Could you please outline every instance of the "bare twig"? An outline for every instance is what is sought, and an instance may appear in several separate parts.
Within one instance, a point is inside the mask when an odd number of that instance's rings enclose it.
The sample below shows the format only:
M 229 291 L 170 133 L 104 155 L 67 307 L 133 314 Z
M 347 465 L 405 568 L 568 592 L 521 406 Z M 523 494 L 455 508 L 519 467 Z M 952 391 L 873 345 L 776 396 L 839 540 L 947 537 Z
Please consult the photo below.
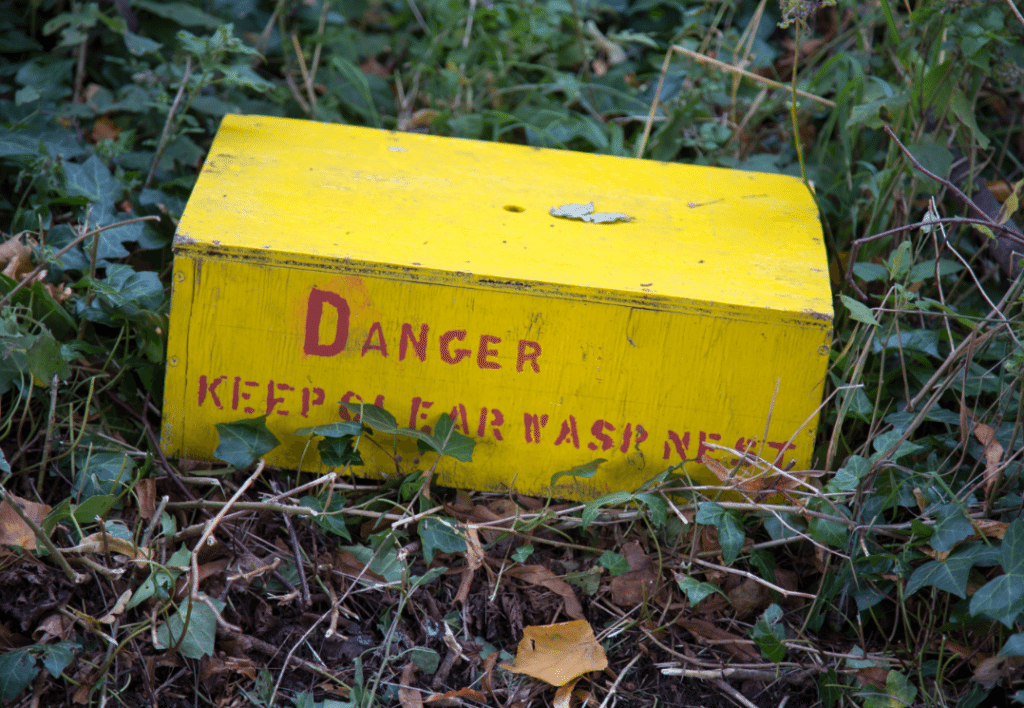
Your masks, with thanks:
M 598 708 L 606 708 L 609 702 L 615 694 L 619 685 L 632 667 L 643 655 L 638 652 L 631 661 L 620 671 L 618 676 L 613 683 L 604 699 Z
M 84 233 L 77 237 L 70 243 L 51 257 L 57 259 L 90 237 L 107 230 L 140 222 L 159 220 L 159 216 L 152 215 L 144 217 L 135 218 L 100 227 Z M 35 269 L 24 276 L 17 285 L 10 290 L 0 301 L 0 308 L 4 305 L 18 292 L 23 288 L 35 282 L 36 276 L 49 265 L 45 262 L 41 262 Z
M 1016 17 L 1021 24 L 1024 25 L 1024 16 L 1017 7 L 1014 0 L 1006 0 L 1007 5 L 1009 6 L 1011 11 Z
M 184 96 L 192 70 L 192 59 L 189 55 L 186 59 L 186 65 L 178 92 L 170 107 L 154 156 L 151 166 L 143 187 L 148 188 L 153 178 L 159 162 L 170 138 L 171 128 L 175 120 L 176 113 Z
M 978 219 L 959 217 L 946 217 L 926 222 L 917 222 L 897 227 L 855 240 L 850 242 L 850 259 L 851 267 L 846 270 L 846 283 L 864 300 L 868 296 L 859 288 L 853 280 L 854 275 L 852 264 L 856 262 L 857 255 L 862 246 L 873 241 L 907 231 L 913 231 L 924 225 L 944 224 L 982 226 L 1006 235 L 1009 239 L 1024 245 L 1024 240 L 1015 229 L 995 223 L 988 219 Z
M 301 602 L 303 609 L 308 608 L 311 603 L 309 588 L 304 566 L 304 558 L 289 514 L 282 514 L 287 532 L 299 579 L 301 598 Z M 278 488 L 276 482 L 272 482 L 272 487 L 277 494 L 281 493 Z
M 199 571 L 198 566 L 198 556 L 203 546 L 207 543 L 217 526 L 231 507 L 241 496 L 245 491 L 262 473 L 266 462 L 261 459 L 252 475 L 244 482 L 230 499 L 224 503 L 219 513 L 207 522 L 206 529 L 192 550 L 190 562 L 190 579 L 187 611 L 184 620 L 181 634 L 173 646 L 174 650 L 178 649 L 186 634 L 190 621 L 194 602 L 198 600 Z M 215 615 L 219 616 L 219 612 L 214 611 Z
M 789 86 L 746 70 L 706 56 L 677 45 L 672 45 L 671 50 L 693 59 L 701 63 L 727 71 L 736 73 L 755 82 L 780 90 L 789 92 L 794 90 Z M 836 104 L 831 100 L 797 89 L 794 93 L 799 96 L 810 99 L 830 108 L 834 108 Z
M 41 463 L 36 485 L 37 489 L 41 489 L 44 483 L 46 470 L 48 465 L 51 452 L 51 444 L 53 441 L 53 429 L 55 424 L 57 400 L 59 388 L 59 377 L 55 373 L 51 382 L 50 410 L 48 415 L 46 432 Z
M 310 108 L 309 112 L 312 113 L 316 108 L 316 97 L 312 81 L 312 77 L 307 67 L 303 53 L 296 33 L 292 31 L 291 38 L 292 44 L 297 58 L 304 85 L 307 91 L 307 95 L 310 103 Z

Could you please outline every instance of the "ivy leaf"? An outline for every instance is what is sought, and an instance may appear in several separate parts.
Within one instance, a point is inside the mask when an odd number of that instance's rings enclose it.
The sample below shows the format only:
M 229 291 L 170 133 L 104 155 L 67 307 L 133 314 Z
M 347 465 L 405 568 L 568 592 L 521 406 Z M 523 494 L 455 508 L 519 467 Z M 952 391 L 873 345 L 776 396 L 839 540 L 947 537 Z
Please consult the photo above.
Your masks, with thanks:
M 215 457 L 238 469 L 244 469 L 264 455 L 278 446 L 280 442 L 266 427 L 267 414 L 256 418 L 237 421 L 232 423 L 216 424 L 220 442 L 214 452 Z
M 944 561 L 930 561 L 915 569 L 907 583 L 905 594 L 909 596 L 923 587 L 933 586 L 940 590 L 951 593 L 962 599 L 966 598 L 966 589 L 970 570 L 974 564 L 970 559 L 950 557 Z
M 936 512 L 937 520 L 934 527 L 934 532 L 929 542 L 934 550 L 941 552 L 950 550 L 958 543 L 967 538 L 975 532 L 971 523 L 966 517 L 959 504 L 952 503 L 941 505 Z
M 755 624 L 752 630 L 752 638 L 768 660 L 777 663 L 782 661 L 786 654 L 784 627 L 780 624 L 783 614 L 781 607 L 773 603 L 765 611 Z
M 555 473 L 550 480 L 550 486 L 554 487 L 557 481 L 564 477 L 570 477 L 590 479 L 595 475 L 599 466 L 608 460 L 603 458 L 599 458 L 586 463 L 561 472 Z
M 842 523 L 828 518 L 813 517 L 808 520 L 808 532 L 813 540 L 837 548 L 844 548 L 847 542 L 848 526 Z M 849 519 L 851 513 L 844 505 L 829 506 L 824 510 L 825 505 L 816 499 L 807 505 L 812 511 L 824 511 L 833 515 L 837 510 Z
M 35 378 L 38 386 L 48 387 L 55 375 L 62 380 L 68 379 L 71 374 L 70 368 L 62 355 L 60 347 L 56 340 L 49 331 L 44 329 L 27 350 L 26 357 L 29 370 Z
M 629 492 L 623 491 L 619 491 L 605 495 L 586 504 L 581 513 L 581 518 L 583 529 L 586 529 L 597 517 L 602 507 L 607 506 L 614 506 L 623 504 L 632 499 L 633 495 Z
M 419 669 L 428 674 L 435 673 L 440 663 L 440 657 L 438 653 L 431 649 L 423 647 L 414 647 L 408 654 L 409 658 Z
M 658 495 L 646 492 L 642 492 L 634 494 L 634 500 L 647 506 L 651 513 L 651 522 L 654 527 L 659 528 L 663 526 L 667 520 L 667 513 L 668 509 L 666 501 Z
M 1024 656 L 1024 632 L 1010 636 L 999 653 L 999 656 L 1008 657 L 1015 657 Z
M 340 421 L 332 423 L 302 428 L 295 430 L 294 435 L 302 437 L 310 435 L 319 435 L 329 438 L 341 438 L 347 436 L 357 436 L 362 432 L 362 427 L 360 423 L 355 421 Z
M 454 521 L 440 518 L 427 518 L 420 522 L 418 529 L 426 562 L 431 564 L 435 550 L 445 553 L 456 553 L 466 551 L 465 539 L 457 529 Z
M 1007 528 L 1001 547 L 1001 561 L 1004 574 L 990 581 L 975 593 L 971 600 L 970 611 L 972 615 L 980 615 L 1001 622 L 1008 628 L 1012 629 L 1017 618 L 1024 610 L 1024 520 L 1016 520 Z
M 691 577 L 676 572 L 675 577 L 678 587 L 686 594 L 691 607 L 695 607 L 697 605 L 708 596 L 716 592 L 724 597 L 728 597 L 717 586 L 711 583 L 699 581 Z
M 326 466 L 332 468 L 338 468 L 350 465 L 355 466 L 362 466 L 364 462 L 359 451 L 354 448 L 355 437 L 350 436 L 344 436 L 339 438 L 327 437 L 319 442 L 317 448 L 322 463 Z
M 627 559 L 622 555 L 607 549 L 598 560 L 598 563 L 609 571 L 610 575 L 615 576 L 623 575 L 632 569 Z
M 213 610 L 203 602 L 197 600 L 193 602 L 187 628 L 185 624 L 185 618 L 188 613 L 187 598 L 168 621 L 156 628 L 156 648 L 163 650 L 169 649 L 177 643 L 183 632 L 185 636 L 181 639 L 178 649 L 183 656 L 193 659 L 198 659 L 213 654 L 216 635 L 216 616 Z M 219 611 L 223 610 L 226 603 L 214 599 L 210 600 Z
M 109 170 L 101 158 L 94 154 L 81 164 L 70 162 L 64 164 L 67 196 L 87 198 L 90 203 L 90 227 L 103 227 L 132 218 L 131 214 L 117 212 L 116 205 L 123 195 L 124 187 L 112 177 Z M 98 259 L 103 260 L 122 258 L 129 255 L 129 251 L 121 244 L 131 241 L 137 242 L 143 239 L 143 222 L 136 223 L 106 230 L 93 237 L 100 240 L 97 251 Z M 90 240 L 85 242 L 85 248 L 89 247 Z
M 396 434 L 400 430 L 394 417 L 389 412 L 375 405 L 363 403 L 354 403 L 342 401 L 341 405 L 351 412 L 359 416 L 363 424 L 376 431 L 387 434 Z
M 52 645 L 47 646 L 42 655 L 42 662 L 48 673 L 55 678 L 60 676 L 64 670 L 71 664 L 74 659 L 74 651 L 81 646 L 73 642 L 64 640 Z
M 840 299 L 846 307 L 853 319 L 868 325 L 879 326 L 879 322 L 875 318 L 871 309 L 857 300 L 845 295 L 840 295 Z
M 851 491 L 857 489 L 861 480 L 870 471 L 870 463 L 864 457 L 854 455 L 850 458 L 844 466 L 838 470 L 833 478 L 827 483 L 826 487 L 827 491 L 834 492 Z M 857 392 L 863 394 L 858 388 Z
M 743 546 L 745 535 L 742 527 L 734 513 L 728 511 L 717 502 L 703 502 L 699 506 L 695 521 L 702 524 L 715 526 L 718 532 L 718 540 L 723 552 L 723 558 L 728 566 L 735 560 Z
M 5 701 L 14 701 L 21 693 L 35 678 L 38 674 L 39 670 L 33 655 L 24 649 L 18 649 L 0 654 L 0 697 Z
M 447 413 L 443 413 L 434 428 L 431 447 L 441 455 L 446 455 L 454 458 L 462 462 L 470 462 L 476 441 L 454 429 L 454 423 Z
M 322 500 L 312 496 L 303 496 L 299 503 L 318 513 L 313 517 L 316 524 L 326 531 L 351 542 L 351 538 L 347 526 L 341 513 L 346 501 L 344 497 L 333 494 L 330 503 L 325 509 Z

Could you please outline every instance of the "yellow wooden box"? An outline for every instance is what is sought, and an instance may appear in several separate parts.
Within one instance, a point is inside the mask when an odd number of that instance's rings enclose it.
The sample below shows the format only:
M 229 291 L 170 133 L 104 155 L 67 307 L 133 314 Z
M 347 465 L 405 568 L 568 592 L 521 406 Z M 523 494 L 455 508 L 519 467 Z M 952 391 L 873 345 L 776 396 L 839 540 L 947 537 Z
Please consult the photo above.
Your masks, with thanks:
M 381 404 L 403 425 L 429 429 L 446 412 L 477 443 L 471 464 L 445 458 L 438 467 L 439 482 L 453 487 L 545 493 L 553 474 L 599 458 L 607 459 L 592 479 L 561 481 L 556 494 L 580 498 L 635 488 L 670 465 L 708 453 L 727 462 L 732 456 L 707 444 L 754 450 L 801 470 L 810 463 L 830 346 L 832 310 L 825 251 L 814 202 L 800 180 L 790 177 L 253 116 L 225 116 L 177 231 L 162 442 L 169 455 L 210 459 L 219 439 L 213 425 L 267 414 L 267 424 L 283 444 L 266 458 L 274 465 L 297 466 L 308 439 L 292 435 L 296 429 L 349 418 L 340 400 Z M 592 202 L 597 212 L 624 214 L 633 220 L 598 223 L 552 216 L 552 208 Z M 367 476 L 395 474 L 395 460 L 375 446 L 361 445 Z M 714 481 L 708 469 L 690 462 L 685 469 L 698 480 Z M 413 440 L 397 448 L 406 465 L 418 458 Z M 307 470 L 320 465 L 312 445 L 304 458 Z

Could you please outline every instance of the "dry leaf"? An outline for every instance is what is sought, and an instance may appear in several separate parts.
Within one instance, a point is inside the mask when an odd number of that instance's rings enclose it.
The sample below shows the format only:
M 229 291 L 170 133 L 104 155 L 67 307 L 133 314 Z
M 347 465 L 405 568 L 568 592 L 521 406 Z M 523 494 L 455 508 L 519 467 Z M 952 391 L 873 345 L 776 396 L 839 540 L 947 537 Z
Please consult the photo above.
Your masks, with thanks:
M 145 478 L 137 481 L 134 487 L 138 499 L 140 516 L 147 521 L 153 518 L 156 513 L 156 503 L 155 499 L 156 491 L 156 480 L 153 478 Z
M 1024 665 L 1024 656 L 994 656 L 981 660 L 978 664 L 972 677 L 976 681 L 984 688 L 990 689 L 996 685 L 1001 679 L 1006 678 L 1009 682 L 1020 676 L 1021 670 Z
M 465 529 L 465 539 L 467 547 L 466 554 L 467 565 L 472 571 L 480 568 L 483 563 L 485 555 L 476 527 L 472 525 L 467 525 Z
M 438 110 L 425 108 L 419 110 L 408 116 L 400 117 L 398 126 L 398 130 L 404 132 L 429 128 L 431 124 L 440 114 Z
M 3 268 L 2 273 L 15 280 L 20 280 L 20 276 L 32 270 L 31 259 L 32 249 L 29 245 L 22 243 L 20 239 L 16 237 L 0 244 L 0 264 Z
M 984 482 L 987 495 L 990 495 L 1000 476 L 1000 464 L 1004 451 L 1003 447 L 996 440 L 994 428 L 985 424 L 976 424 L 974 428 L 974 435 L 983 446 L 983 452 L 986 463 L 986 467 L 984 475 Z
M 506 574 L 529 583 L 545 587 L 563 598 L 567 615 L 578 620 L 583 619 L 583 611 L 572 587 L 545 567 L 540 565 L 527 565 L 523 566 L 515 566 L 505 572 Z
M 481 692 L 471 688 L 467 687 L 447 692 L 443 694 L 436 694 L 427 698 L 423 703 L 441 703 L 441 705 L 461 705 L 461 701 L 458 701 L 459 698 L 465 698 L 482 703 L 486 701 L 486 696 Z
M 680 618 L 675 622 L 688 631 L 701 642 L 721 648 L 737 659 L 745 663 L 758 663 L 763 662 L 760 653 L 749 640 L 719 628 L 709 621 L 690 618 Z
M 556 691 L 553 703 L 553 708 L 571 708 L 571 701 L 574 688 L 578 679 L 574 679 L 568 683 L 559 687 Z
M 362 581 L 370 584 L 375 583 L 386 583 L 385 578 L 372 571 L 353 554 L 348 551 L 343 550 L 335 553 L 334 560 L 334 570 L 349 578 L 353 579 L 358 578 Z
M 403 669 L 401 676 L 401 683 L 398 689 L 398 696 L 401 708 L 422 708 L 423 701 L 419 691 L 409 686 L 415 681 L 417 667 L 413 662 L 409 662 Z
M 814 470 L 795 472 L 787 472 L 783 474 L 770 474 L 766 471 L 754 476 L 744 477 L 737 475 L 731 475 L 732 470 L 721 462 L 704 453 L 700 460 L 721 482 L 728 483 L 732 489 L 745 495 L 761 499 L 778 494 L 782 494 L 806 483 L 806 478 L 822 476 L 822 472 Z
M 106 116 L 102 116 L 95 121 L 90 137 L 93 143 L 97 143 L 105 139 L 115 140 L 123 130 L 116 126 L 110 118 Z
M 523 637 L 518 646 L 517 654 L 513 665 L 502 664 L 502 668 L 517 673 L 525 674 L 556 686 L 562 686 L 591 671 L 601 671 L 607 668 L 607 658 L 603 648 L 597 641 L 590 625 L 585 619 L 543 626 L 528 626 L 524 628 Z
M 978 533 L 986 537 L 999 539 L 1002 540 L 1010 523 L 984 519 L 972 519 L 972 525 Z
M 100 623 L 105 624 L 112 624 L 124 610 L 132 596 L 134 590 L 128 589 L 123 592 L 109 612 L 103 617 L 96 620 Z
M 79 544 L 65 550 L 71 552 L 98 554 L 114 553 L 125 556 L 135 561 L 138 567 L 145 568 L 150 557 L 149 550 L 136 547 L 131 541 L 114 536 L 104 531 L 100 531 L 82 538 Z
M 628 542 L 622 546 L 621 551 L 632 569 L 624 574 L 613 578 L 610 585 L 611 598 L 614 603 L 621 606 L 634 606 L 642 604 L 645 600 L 651 598 L 656 592 L 659 579 L 652 560 L 637 542 Z
M 772 594 L 770 590 L 760 583 L 747 577 L 743 582 L 728 592 L 728 597 L 736 613 L 737 618 L 742 619 L 751 615 L 768 606 L 772 601 Z
M 201 664 L 200 679 L 205 682 L 212 678 L 221 674 L 239 674 L 251 680 L 255 680 L 258 672 L 256 664 L 253 660 L 245 658 L 231 657 L 220 658 L 216 654 L 205 658 Z
M 886 689 L 888 672 L 885 668 L 877 666 L 861 668 L 856 674 L 858 679 L 863 686 L 873 686 L 880 689 Z
M 493 682 L 493 669 L 496 664 L 499 654 L 496 652 L 491 654 L 484 660 L 483 671 L 481 678 L 481 685 L 484 689 L 491 697 L 496 704 L 500 704 L 494 693 Z
M 17 513 L 7 500 L 0 502 L 0 545 L 11 545 L 33 551 L 36 547 L 36 537 L 34 531 Z M 17 503 L 26 516 L 39 526 L 52 508 L 47 505 L 33 502 L 11 494 L 7 497 Z
M 464 605 L 468 599 L 471 583 L 476 571 L 483 563 L 485 554 L 479 538 L 476 526 L 468 523 L 465 528 L 465 539 L 467 548 L 465 554 L 467 565 L 463 571 L 460 586 L 454 601 Z
M 44 644 L 54 639 L 59 640 L 70 640 L 73 634 L 74 620 L 59 613 L 52 613 L 43 619 L 32 633 L 33 640 L 38 644 Z

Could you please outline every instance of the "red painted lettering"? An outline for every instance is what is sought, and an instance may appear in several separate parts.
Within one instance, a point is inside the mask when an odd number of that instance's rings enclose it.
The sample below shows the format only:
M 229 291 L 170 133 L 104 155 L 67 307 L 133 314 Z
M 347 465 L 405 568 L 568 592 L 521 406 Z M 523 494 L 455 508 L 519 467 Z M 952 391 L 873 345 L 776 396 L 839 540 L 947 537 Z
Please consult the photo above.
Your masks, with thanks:
M 406 356 L 408 346 L 411 341 L 415 353 L 421 362 L 425 361 L 427 342 L 427 336 L 429 329 L 428 324 L 421 324 L 419 339 L 416 339 L 413 334 L 412 324 L 403 323 L 402 328 L 399 349 L 399 361 L 403 360 Z
M 318 387 L 312 388 L 312 393 L 314 397 L 311 402 L 311 389 L 304 387 L 302 390 L 302 409 L 300 415 L 307 418 L 311 405 L 322 405 L 325 400 L 325 390 Z
M 756 437 L 748 439 L 744 437 L 740 437 L 737 441 L 734 449 L 744 454 L 743 458 L 731 458 L 727 461 L 730 466 L 736 466 L 738 463 L 745 467 L 751 467 L 752 463 L 748 461 L 749 455 L 745 454 L 757 445 Z
M 501 411 L 497 409 L 491 409 L 491 423 L 493 435 L 497 441 L 502 441 L 503 439 L 500 429 L 504 422 L 504 417 Z M 488 410 L 485 406 L 480 409 L 479 423 L 477 430 L 477 437 L 485 437 L 486 431 Z
M 383 357 L 387 358 L 387 347 L 383 332 L 382 327 L 380 322 L 374 322 L 369 331 L 361 351 L 361 356 L 365 356 L 368 350 L 376 350 L 380 352 Z M 375 333 L 377 337 L 377 344 L 372 344 L 372 339 Z
M 227 380 L 227 376 L 220 376 L 215 378 L 209 383 L 206 375 L 201 375 L 199 381 L 198 406 L 202 406 L 208 394 L 217 409 L 222 409 L 223 407 L 217 394 L 216 389 L 223 381 Z
M 619 450 L 623 453 L 627 453 L 629 451 L 631 435 L 632 437 L 631 425 L 627 423 L 623 431 L 622 443 Z M 648 435 L 643 426 L 638 424 L 635 429 L 636 435 L 636 439 L 635 444 L 637 447 L 647 439 Z
M 613 439 L 605 433 L 605 429 L 609 432 L 613 432 L 616 428 L 607 421 L 599 419 L 592 426 L 591 431 L 595 438 L 601 442 L 600 448 L 604 451 L 612 449 L 615 444 Z M 595 451 L 598 449 L 598 445 L 592 442 L 587 444 L 590 450 Z
M 275 389 L 281 391 L 291 391 L 295 388 L 286 384 L 275 384 L 272 379 L 268 384 L 267 389 L 267 415 L 270 415 L 278 404 L 284 402 L 284 397 L 275 397 L 274 394 Z M 289 415 L 288 411 L 278 410 L 276 414 L 283 415 Z
M 540 443 L 540 434 L 541 428 L 546 426 L 549 418 L 547 414 L 534 414 L 524 413 L 525 439 L 527 443 L 531 442 L 536 443 Z
M 428 414 L 424 412 L 420 414 L 420 409 L 426 410 L 432 407 L 433 401 L 425 401 L 419 396 L 412 398 L 412 406 L 409 427 L 417 430 L 418 418 L 423 420 L 427 419 Z M 427 433 L 431 432 L 430 426 L 423 426 L 420 430 Z
M 675 447 L 675 451 L 679 458 L 685 460 L 690 440 L 690 433 L 685 431 L 681 438 L 675 431 L 668 430 L 669 441 L 664 442 L 664 452 L 663 459 L 666 460 L 670 459 L 671 451 L 670 444 Z
M 705 444 L 707 440 L 717 442 L 721 440 L 721 435 L 714 433 L 706 433 L 703 431 L 699 431 L 699 442 L 696 460 L 700 461 L 704 454 L 714 449 Z
M 347 342 L 350 313 L 347 301 L 336 293 L 322 290 L 314 287 L 311 291 L 308 299 L 307 308 L 304 344 L 304 355 L 327 356 L 334 356 L 345 349 Z M 335 308 L 337 319 L 333 340 L 327 343 L 321 343 L 319 338 L 322 318 L 325 304 Z
M 567 420 L 562 422 L 559 435 L 555 442 L 556 446 L 561 444 L 571 437 L 571 442 L 577 450 L 580 446 L 575 416 L 570 415 Z
M 500 428 L 504 422 L 504 417 L 502 412 L 498 409 L 492 409 L 492 416 L 491 420 L 492 432 L 496 440 L 501 441 L 503 440 L 502 434 Z
M 453 364 L 457 363 L 471 354 L 470 349 L 456 349 L 453 355 L 449 347 L 453 339 L 460 341 L 464 340 L 466 336 L 466 330 L 451 330 L 441 335 L 439 340 L 441 357 L 445 363 Z
M 518 344 L 517 361 L 517 372 L 523 373 L 524 366 L 528 360 L 534 373 L 539 373 L 540 369 L 539 364 L 537 360 L 541 353 L 541 345 L 537 342 L 526 340 L 519 340 Z
M 488 360 L 488 357 L 496 356 L 498 354 L 497 350 L 488 348 L 488 344 L 497 344 L 501 342 L 501 338 L 485 334 L 480 337 L 478 350 L 476 360 L 478 367 L 482 369 L 500 369 L 501 365 L 496 362 Z
M 237 375 L 234 379 L 232 398 L 232 410 L 238 411 L 240 399 L 246 401 L 250 400 L 251 394 L 241 390 L 242 380 Z M 245 381 L 243 386 L 254 388 L 260 386 L 256 381 Z M 242 410 L 247 414 L 251 414 L 255 412 L 255 408 L 246 405 Z
M 456 430 L 459 430 L 466 435 L 471 435 L 465 406 L 462 404 L 458 404 L 451 409 L 449 416 L 453 422 Z
M 770 442 L 766 442 L 767 446 L 777 451 L 776 457 L 773 463 L 777 466 L 781 466 L 784 453 L 787 450 L 795 449 L 796 445 L 788 442 Z

